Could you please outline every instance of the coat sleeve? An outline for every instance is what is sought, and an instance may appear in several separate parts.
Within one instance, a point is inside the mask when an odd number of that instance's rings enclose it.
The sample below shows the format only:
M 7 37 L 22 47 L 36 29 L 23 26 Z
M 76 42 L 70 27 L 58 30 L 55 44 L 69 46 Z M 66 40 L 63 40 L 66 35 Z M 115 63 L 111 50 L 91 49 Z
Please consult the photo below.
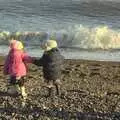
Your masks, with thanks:
M 25 52 L 22 54 L 22 58 L 25 63 L 32 63 L 34 60 L 34 58 L 33 58 L 26 53 Z
M 38 66 L 42 66 L 43 64 L 43 57 L 39 58 L 41 59 L 35 58 L 34 59 L 33 64 L 37 65 Z

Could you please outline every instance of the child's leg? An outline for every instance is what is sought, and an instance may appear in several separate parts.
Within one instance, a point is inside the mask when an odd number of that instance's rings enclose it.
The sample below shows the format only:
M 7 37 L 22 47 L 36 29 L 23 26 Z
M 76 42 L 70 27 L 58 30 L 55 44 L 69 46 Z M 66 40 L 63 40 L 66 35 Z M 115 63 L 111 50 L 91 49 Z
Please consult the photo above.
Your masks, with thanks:
M 20 87 L 21 94 L 24 100 L 25 99 L 27 98 L 27 94 L 25 90 L 24 83 L 24 77 L 20 77 L 22 78 L 17 78 L 19 87 Z
M 27 94 L 25 90 L 25 88 L 26 87 L 22 86 L 20 87 L 21 93 L 21 94 L 24 100 L 28 99 L 27 98 Z
M 48 96 L 47 94 L 48 97 L 53 96 L 54 89 L 53 80 L 45 80 L 45 81 L 47 85 L 46 86 L 48 90 Z
M 17 93 L 16 84 L 16 77 L 14 76 L 10 76 L 10 78 L 8 82 L 9 82 L 8 85 L 7 92 L 10 94 L 16 94 Z
M 17 78 L 18 79 L 18 83 L 22 97 L 22 102 L 21 100 L 22 103 L 23 108 L 24 107 L 26 103 L 27 95 L 26 90 L 25 92 L 24 81 L 24 77 L 19 78 L 21 79 Z
M 56 94 L 59 95 L 61 94 L 61 84 L 60 79 L 58 79 L 54 81 L 54 84 L 56 88 Z
M 55 87 L 53 85 L 53 80 L 44 79 L 46 80 L 44 82 L 46 83 L 46 87 L 49 88 Z

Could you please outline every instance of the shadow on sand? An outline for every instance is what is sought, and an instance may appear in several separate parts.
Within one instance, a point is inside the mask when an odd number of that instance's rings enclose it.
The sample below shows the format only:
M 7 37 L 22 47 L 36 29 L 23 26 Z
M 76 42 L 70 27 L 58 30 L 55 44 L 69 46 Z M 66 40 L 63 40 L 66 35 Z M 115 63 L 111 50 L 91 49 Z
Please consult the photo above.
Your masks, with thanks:
M 50 109 L 42 109 L 39 107 L 33 107 L 32 109 L 28 107 L 18 109 L 11 107 L 6 108 L 8 107 L 4 108 L 0 108 L 0 114 L 2 114 L 6 113 L 6 115 L 10 115 L 12 116 L 14 114 L 18 114 L 24 116 L 26 116 L 26 118 L 28 118 L 27 116 L 31 115 L 33 116 L 35 120 L 39 119 L 40 117 L 41 119 L 41 116 L 45 117 L 49 117 L 50 119 L 51 120 L 52 118 L 56 118 L 56 120 L 59 119 L 57 120 L 61 119 L 66 120 L 72 120 L 70 119 L 75 120 L 119 120 L 120 118 L 120 113 L 89 113 L 75 112 L 71 112 L 67 111 L 64 109 L 60 110 L 56 108 Z
M 9 93 L 4 91 L 0 91 L 0 95 L 1 97 L 5 97 L 9 96 L 12 97 L 18 97 L 20 95 L 18 94 L 9 94 Z

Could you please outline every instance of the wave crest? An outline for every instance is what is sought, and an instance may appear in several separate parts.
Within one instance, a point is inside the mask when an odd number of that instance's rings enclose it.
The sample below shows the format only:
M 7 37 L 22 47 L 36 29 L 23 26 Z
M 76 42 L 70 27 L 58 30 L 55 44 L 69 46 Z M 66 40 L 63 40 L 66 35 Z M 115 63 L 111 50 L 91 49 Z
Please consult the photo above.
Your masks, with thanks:
M 66 31 L 61 31 L 64 37 L 65 35 L 67 36 L 66 39 L 62 38 L 62 46 L 65 42 L 65 45 L 69 46 L 82 48 L 87 49 L 92 49 L 96 48 L 105 49 L 119 49 L 120 47 L 120 34 L 119 32 L 109 28 L 108 26 L 98 26 L 94 28 L 91 28 L 80 25 L 81 26 L 75 26 L 74 28 L 70 28 Z
M 92 28 L 81 25 L 77 25 L 73 27 L 69 27 L 68 29 L 63 29 L 58 31 L 46 32 L 21 32 L 11 33 L 7 31 L 0 32 L 0 43 L 7 43 L 10 38 L 14 35 L 15 36 L 19 39 L 23 41 L 26 45 L 32 45 L 30 46 L 38 45 L 45 40 L 49 39 L 53 39 L 57 40 L 58 43 L 60 47 L 69 47 L 89 49 L 119 49 L 120 47 L 120 32 L 109 28 L 108 26 L 99 26 Z

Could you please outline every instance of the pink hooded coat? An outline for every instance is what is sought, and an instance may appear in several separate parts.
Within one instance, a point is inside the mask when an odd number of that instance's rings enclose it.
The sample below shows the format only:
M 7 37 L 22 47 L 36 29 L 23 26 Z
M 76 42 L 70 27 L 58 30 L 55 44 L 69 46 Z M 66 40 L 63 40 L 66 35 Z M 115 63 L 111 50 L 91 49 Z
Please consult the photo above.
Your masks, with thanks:
M 15 48 L 16 44 L 16 42 L 14 42 L 11 46 L 10 44 L 11 50 L 10 49 L 9 53 L 5 61 L 4 68 L 4 74 L 7 75 L 19 76 L 20 77 L 25 76 L 27 72 L 26 64 L 24 64 L 29 62 L 30 63 L 32 62 L 32 58 L 30 57 L 22 50 Z

